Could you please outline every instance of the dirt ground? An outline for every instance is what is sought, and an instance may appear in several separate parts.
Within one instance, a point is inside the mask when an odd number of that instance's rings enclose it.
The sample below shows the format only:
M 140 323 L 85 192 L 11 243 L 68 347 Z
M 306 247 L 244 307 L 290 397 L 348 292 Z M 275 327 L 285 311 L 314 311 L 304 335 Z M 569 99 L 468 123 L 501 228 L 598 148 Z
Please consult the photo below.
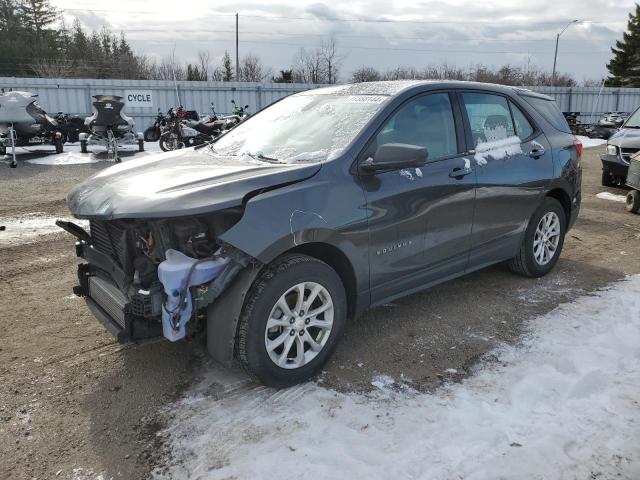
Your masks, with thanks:
M 46 235 L 24 245 L 0 246 L 0 446 L 0 479 L 65 478 L 144 478 L 154 465 L 154 459 L 164 452 L 156 434 L 164 423 L 166 407 L 203 374 L 212 368 L 199 341 L 171 343 L 162 340 L 121 347 L 91 316 L 81 300 L 70 294 L 76 278 L 72 238 L 63 233 Z M 578 223 L 568 235 L 560 261 L 553 273 L 539 281 L 518 277 L 498 265 L 368 312 L 348 326 L 346 335 L 319 381 L 339 390 L 366 390 L 376 375 L 386 375 L 425 391 L 445 382 L 465 377 L 483 354 L 501 343 L 515 344 L 522 333 L 524 319 L 549 311 L 560 303 L 601 287 L 609 282 L 640 271 L 640 216 L 627 213 L 622 204 L 596 198 L 594 194 L 604 191 L 620 194 L 624 191 L 601 188 L 599 155 L 603 147 L 584 150 L 583 208 Z M 0 226 L 6 218 L 37 212 L 55 216 L 68 216 L 63 197 L 74 184 L 110 164 L 102 162 L 84 165 L 52 166 L 22 164 L 16 170 L 0 165 Z

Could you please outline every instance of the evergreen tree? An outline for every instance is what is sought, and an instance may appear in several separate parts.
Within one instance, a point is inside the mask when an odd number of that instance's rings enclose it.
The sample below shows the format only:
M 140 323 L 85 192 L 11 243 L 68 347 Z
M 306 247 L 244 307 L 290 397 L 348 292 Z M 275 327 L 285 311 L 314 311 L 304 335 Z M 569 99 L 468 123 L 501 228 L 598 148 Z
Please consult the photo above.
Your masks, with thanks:
M 222 60 L 222 81 L 232 81 L 234 76 L 231 57 L 226 50 Z
M 611 49 L 614 57 L 607 66 L 610 76 L 606 83 L 610 86 L 640 87 L 640 5 L 636 4 L 635 14 L 630 13 L 627 28 L 629 32 L 623 32 L 623 41 L 616 41 L 616 46 Z
M 60 16 L 60 14 L 58 10 L 50 4 L 49 0 L 22 0 L 20 6 L 20 13 L 24 26 L 39 36 L 52 24 L 58 20 Z

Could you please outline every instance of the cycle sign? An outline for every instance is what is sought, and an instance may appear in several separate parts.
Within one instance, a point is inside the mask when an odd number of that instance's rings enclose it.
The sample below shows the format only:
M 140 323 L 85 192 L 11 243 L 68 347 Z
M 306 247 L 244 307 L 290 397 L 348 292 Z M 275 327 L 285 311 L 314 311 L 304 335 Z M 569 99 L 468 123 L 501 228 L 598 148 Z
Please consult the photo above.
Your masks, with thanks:
M 125 93 L 125 101 L 126 105 L 131 107 L 146 108 L 153 108 L 153 94 L 151 90 L 126 90 Z

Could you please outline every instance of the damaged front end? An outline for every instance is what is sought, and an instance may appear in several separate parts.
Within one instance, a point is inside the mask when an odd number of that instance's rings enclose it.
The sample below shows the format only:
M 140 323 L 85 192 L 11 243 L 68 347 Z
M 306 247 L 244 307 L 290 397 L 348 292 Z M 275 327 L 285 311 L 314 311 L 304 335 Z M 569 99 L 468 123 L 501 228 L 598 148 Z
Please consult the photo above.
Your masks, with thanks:
M 176 341 L 203 328 L 207 308 L 232 282 L 243 268 L 253 261 L 251 257 L 237 249 L 218 240 L 219 236 L 236 223 L 242 216 L 242 210 L 233 208 L 208 215 L 167 219 L 137 219 L 91 220 L 89 233 L 72 222 L 56 221 L 57 225 L 76 237 L 76 255 L 86 261 L 78 266 L 78 284 L 74 289 L 75 294 L 83 297 L 95 317 L 121 342 L 149 338 L 163 335 L 171 341 Z

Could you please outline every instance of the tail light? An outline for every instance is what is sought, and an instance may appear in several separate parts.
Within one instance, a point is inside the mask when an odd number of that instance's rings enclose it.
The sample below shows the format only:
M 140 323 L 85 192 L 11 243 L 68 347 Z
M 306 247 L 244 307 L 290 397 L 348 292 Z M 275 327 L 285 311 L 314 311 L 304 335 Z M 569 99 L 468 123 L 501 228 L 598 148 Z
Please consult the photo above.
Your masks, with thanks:
M 583 149 L 583 144 L 576 138 L 574 141 L 574 145 L 575 145 L 578 157 L 580 159 L 582 155 Z

